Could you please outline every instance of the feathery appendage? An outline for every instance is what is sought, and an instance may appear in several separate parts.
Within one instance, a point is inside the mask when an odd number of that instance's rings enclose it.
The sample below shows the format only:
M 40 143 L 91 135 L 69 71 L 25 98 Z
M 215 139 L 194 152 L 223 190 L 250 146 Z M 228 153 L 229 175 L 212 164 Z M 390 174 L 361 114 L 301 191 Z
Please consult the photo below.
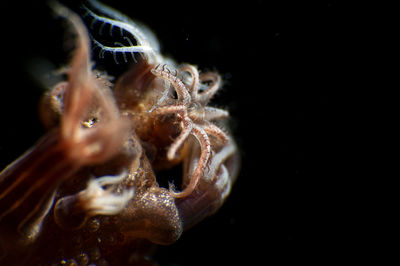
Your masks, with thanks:
M 114 31 L 119 29 L 121 37 L 129 43 L 129 45 L 124 45 L 115 41 L 113 46 L 102 43 L 102 41 L 96 39 L 92 36 L 94 46 L 99 48 L 99 57 L 103 58 L 106 53 L 112 54 L 115 61 L 118 65 L 117 54 L 120 53 L 124 56 L 124 60 L 126 61 L 126 54 L 130 54 L 135 61 L 136 61 L 134 54 L 139 53 L 147 60 L 150 62 L 154 62 L 159 60 L 159 45 L 157 40 L 149 30 L 143 26 L 140 26 L 128 18 L 117 11 L 96 1 L 88 1 L 89 4 L 100 13 L 107 16 L 104 16 L 97 14 L 85 5 L 81 5 L 84 11 L 83 17 L 90 19 L 90 24 L 89 26 L 92 30 L 97 22 L 101 24 L 98 31 L 99 36 L 103 35 L 104 29 L 107 25 L 109 28 L 109 34 L 111 38 Z

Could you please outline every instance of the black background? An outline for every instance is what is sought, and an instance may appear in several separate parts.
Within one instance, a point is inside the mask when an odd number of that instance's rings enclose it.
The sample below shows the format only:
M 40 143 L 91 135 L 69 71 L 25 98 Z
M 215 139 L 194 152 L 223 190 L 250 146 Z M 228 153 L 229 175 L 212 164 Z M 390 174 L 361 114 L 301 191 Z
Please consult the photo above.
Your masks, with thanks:
M 332 203 L 327 194 L 331 194 L 334 180 L 331 176 L 334 165 L 329 151 L 335 146 L 335 113 L 341 108 L 333 101 L 332 92 L 335 87 L 335 65 L 340 33 L 340 6 L 334 1 L 320 1 L 319 5 L 295 1 L 207 1 L 171 1 L 103 1 L 134 19 L 145 23 L 156 33 L 162 45 L 163 52 L 181 62 L 196 64 L 202 70 L 218 70 L 224 78 L 226 84 L 213 101 L 215 105 L 227 108 L 232 115 L 232 127 L 242 155 L 242 164 L 239 177 L 228 200 L 219 212 L 184 234 L 176 244 L 166 247 L 160 247 L 155 258 L 163 265 L 228 265 L 239 261 L 265 265 L 277 265 L 315 260 L 321 252 L 328 251 L 331 247 L 327 243 L 337 240 L 334 229 L 329 226 L 335 218 L 326 213 Z M 44 133 L 37 116 L 37 103 L 44 89 L 29 75 L 32 59 L 47 59 L 58 67 L 68 59 L 68 46 L 64 45 L 67 38 L 65 25 L 52 15 L 45 2 L 35 1 L 35 3 L 10 5 L 7 9 L 14 15 L 4 20 L 2 39 L 2 63 L 6 69 L 3 73 L 0 96 L 1 110 L 0 168 L 4 167 L 36 142 Z M 329 261 L 331 257 L 324 257 L 323 261 Z

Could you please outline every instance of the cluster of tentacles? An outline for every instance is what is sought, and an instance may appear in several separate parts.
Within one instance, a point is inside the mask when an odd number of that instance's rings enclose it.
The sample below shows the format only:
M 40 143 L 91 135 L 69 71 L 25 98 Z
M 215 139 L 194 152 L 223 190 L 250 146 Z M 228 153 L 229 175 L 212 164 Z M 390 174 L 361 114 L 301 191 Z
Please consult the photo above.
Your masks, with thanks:
M 218 74 L 211 72 L 199 75 L 197 68 L 191 65 L 184 65 L 180 67 L 178 72 L 184 79 L 188 80 L 186 84 L 169 70 L 164 66 L 157 65 L 152 71 L 154 75 L 160 77 L 170 83 L 177 93 L 177 103 L 156 107 L 153 112 L 159 115 L 175 114 L 180 123 L 181 129 L 180 135 L 174 141 L 168 150 L 167 157 L 170 161 L 174 159 L 178 150 L 183 144 L 189 135 L 193 135 L 199 142 L 201 149 L 201 153 L 195 169 L 190 179 L 190 183 L 185 188 L 182 192 L 174 193 L 174 197 L 180 198 L 190 195 L 196 187 L 200 178 L 204 176 L 205 169 L 212 153 L 211 141 L 209 136 L 214 137 L 224 145 L 229 141 L 228 135 L 211 121 L 226 119 L 229 115 L 227 111 L 212 107 L 207 106 L 208 103 L 220 87 L 221 83 L 221 79 Z M 207 88 L 201 88 L 206 82 L 212 82 Z M 189 77 L 185 77 L 188 73 Z
M 67 78 L 54 85 L 45 95 L 41 104 L 41 118 L 48 132 L 36 145 L 0 173 L 0 264 L 15 265 L 40 265 L 57 263 L 73 265 L 100 264 L 105 262 L 117 265 L 127 265 L 126 257 L 138 264 L 143 263 L 149 250 L 149 243 L 168 245 L 176 241 L 184 230 L 188 229 L 219 209 L 227 197 L 238 172 L 239 157 L 236 145 L 226 123 L 229 113 L 225 110 L 209 106 L 209 102 L 222 85 L 221 76 L 214 72 L 200 73 L 196 66 L 185 64 L 177 67 L 175 63 L 159 54 L 155 37 L 146 29 L 140 27 L 123 15 L 95 1 L 90 0 L 91 8 L 84 6 L 85 17 L 101 23 L 100 31 L 109 26 L 111 32 L 119 27 L 122 35 L 128 34 L 135 39 L 136 45 L 129 41 L 127 47 L 116 41 L 117 47 L 109 47 L 92 37 L 92 43 L 101 49 L 101 58 L 109 52 L 115 57 L 121 52 L 125 60 L 127 53 L 142 53 L 143 57 L 113 83 L 105 73 L 92 69 L 89 33 L 78 15 L 60 4 L 53 3 L 53 10 L 68 21 L 77 34 L 75 50 L 70 65 L 58 73 Z M 173 178 L 182 181 L 181 187 L 176 187 L 171 183 L 169 189 L 160 185 L 159 171 L 169 171 L 177 166 L 182 167 L 181 175 Z

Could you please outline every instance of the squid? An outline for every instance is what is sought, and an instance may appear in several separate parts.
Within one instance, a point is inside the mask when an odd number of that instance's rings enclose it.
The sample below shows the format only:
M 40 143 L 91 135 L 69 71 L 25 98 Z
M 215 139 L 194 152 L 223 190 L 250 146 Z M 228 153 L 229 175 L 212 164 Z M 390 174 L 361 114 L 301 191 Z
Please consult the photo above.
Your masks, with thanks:
M 40 109 L 41 120 L 48 131 L 33 147 L 0 172 L 0 265 L 84 265 L 91 264 L 126 265 L 130 263 L 137 265 L 152 265 L 148 258 L 152 245 L 170 245 L 177 241 L 182 233 L 217 211 L 228 196 L 239 172 L 240 158 L 237 146 L 229 129 L 229 111 L 208 105 L 210 101 L 222 85 L 222 79 L 217 72 L 201 72 L 196 66 L 189 64 L 178 64 L 162 55 L 155 35 L 144 26 L 136 23 L 118 11 L 92 0 L 82 6 L 83 13 L 81 17 L 66 7 L 56 2 L 51 3 L 54 12 L 67 21 L 76 34 L 74 51 L 70 63 L 57 74 L 66 78 L 49 88 L 42 99 Z M 115 60 L 133 58 L 134 64 L 114 82 L 106 73 L 93 68 L 92 50 L 99 52 L 99 59 L 110 55 Z M 160 185 L 165 173 L 176 175 L 175 167 L 181 167 L 181 176 L 173 176 L 166 187 Z M 95 36 L 105 36 L 115 39 L 113 47 Z

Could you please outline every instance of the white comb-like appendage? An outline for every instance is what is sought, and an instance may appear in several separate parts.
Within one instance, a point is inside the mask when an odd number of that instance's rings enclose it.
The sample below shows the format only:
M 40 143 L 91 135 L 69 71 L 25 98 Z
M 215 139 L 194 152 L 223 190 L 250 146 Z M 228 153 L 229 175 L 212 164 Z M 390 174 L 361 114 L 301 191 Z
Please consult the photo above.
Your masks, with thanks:
M 111 53 L 113 56 L 116 63 L 118 63 L 116 54 L 121 53 L 126 59 L 126 53 L 131 54 L 134 59 L 133 53 L 140 53 L 148 60 L 152 62 L 157 62 L 160 60 L 159 49 L 159 44 L 154 35 L 146 28 L 135 23 L 127 17 L 107 6 L 95 1 L 88 1 L 92 7 L 109 17 L 98 15 L 85 5 L 81 6 L 85 11 L 84 17 L 90 17 L 92 20 L 90 27 L 93 28 L 94 24 L 101 23 L 99 34 L 102 35 L 104 27 L 109 24 L 109 33 L 111 37 L 115 28 L 119 29 L 121 36 L 128 40 L 129 46 L 125 46 L 121 47 L 120 43 L 115 43 L 115 46 L 108 46 L 93 38 L 94 45 L 100 48 L 99 56 L 103 58 L 105 53 Z M 128 33 L 135 39 L 137 45 L 133 45 L 132 41 L 124 35 L 124 31 Z
M 92 179 L 88 182 L 88 186 L 85 190 L 80 192 L 80 199 L 85 202 L 86 207 L 88 212 L 94 215 L 113 215 L 118 213 L 122 211 L 130 200 L 134 197 L 134 189 L 132 188 L 124 191 L 120 194 L 114 193 L 115 185 L 117 185 L 124 180 L 127 176 L 127 172 L 123 172 L 123 173 L 117 176 L 104 176 L 96 179 Z M 104 188 L 105 186 L 109 186 L 108 188 Z

